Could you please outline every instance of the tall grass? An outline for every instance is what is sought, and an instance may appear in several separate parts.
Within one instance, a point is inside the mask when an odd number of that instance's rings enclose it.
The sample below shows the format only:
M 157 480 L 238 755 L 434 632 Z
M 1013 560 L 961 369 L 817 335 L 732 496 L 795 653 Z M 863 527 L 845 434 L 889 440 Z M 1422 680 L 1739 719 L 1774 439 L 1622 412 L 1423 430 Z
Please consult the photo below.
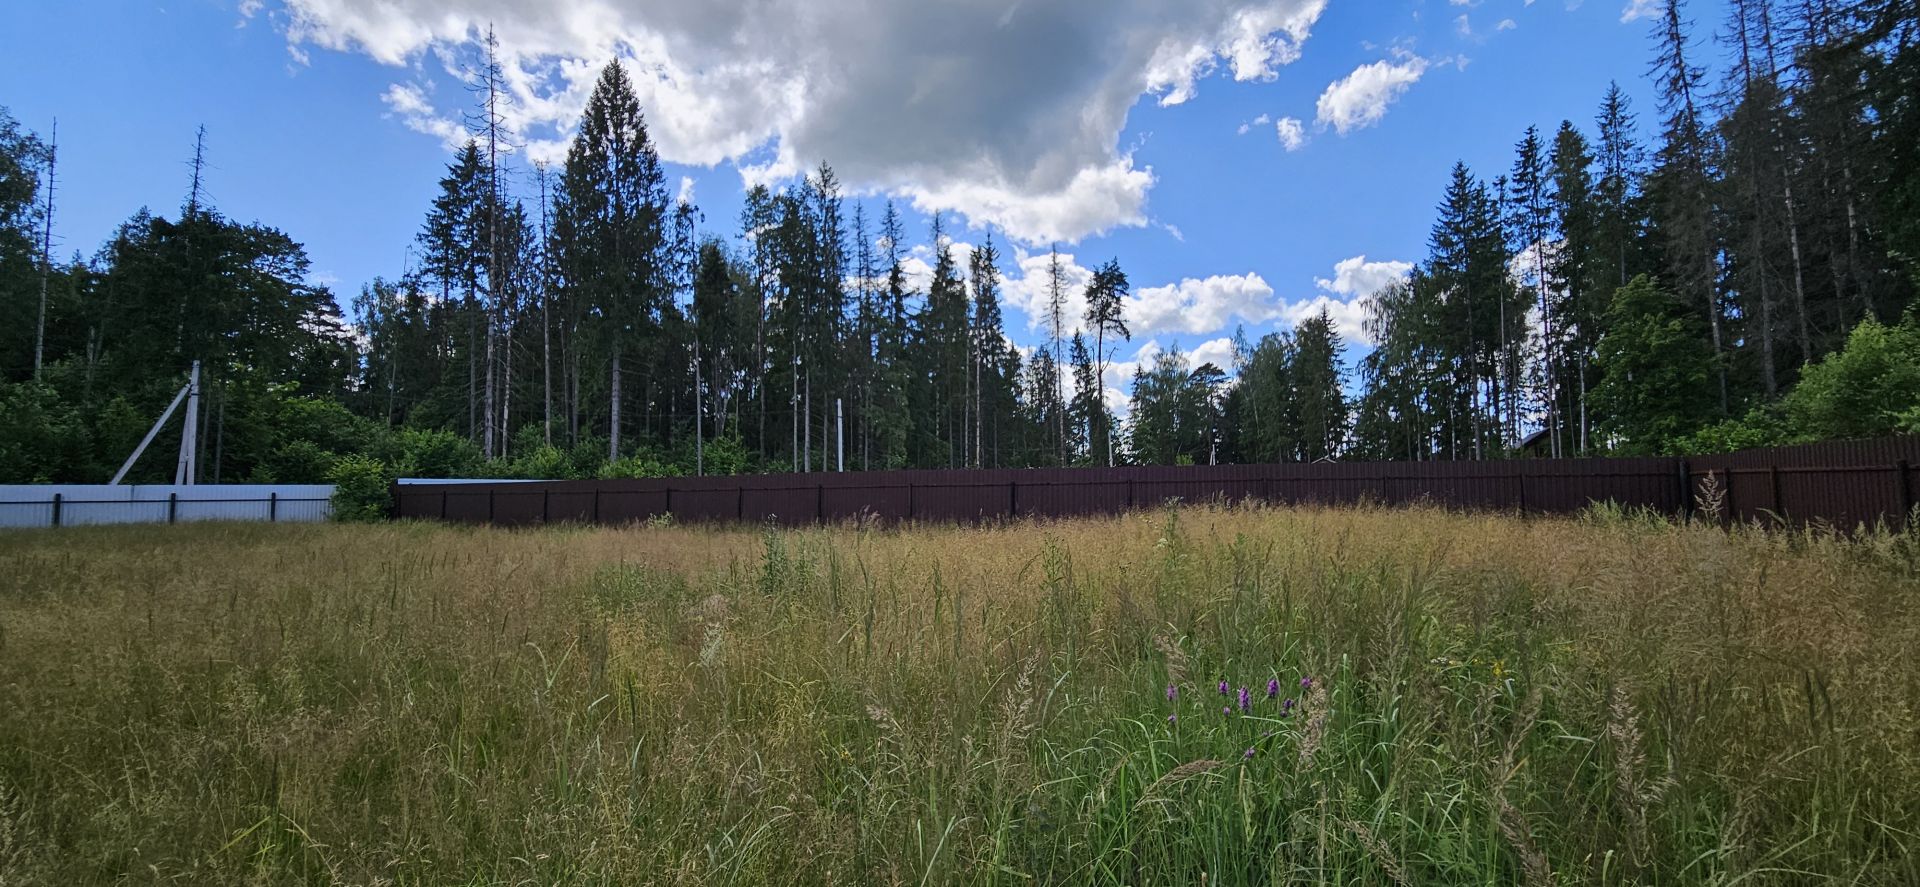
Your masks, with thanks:
M 725 884 L 1920 884 L 1919 545 L 1913 537 L 1734 532 L 1600 512 L 1578 521 L 1418 511 L 1194 508 L 1112 518 L 999 526 L 776 530 L 664 527 L 511 531 L 422 525 L 105 528 L 0 535 L 0 883 Z

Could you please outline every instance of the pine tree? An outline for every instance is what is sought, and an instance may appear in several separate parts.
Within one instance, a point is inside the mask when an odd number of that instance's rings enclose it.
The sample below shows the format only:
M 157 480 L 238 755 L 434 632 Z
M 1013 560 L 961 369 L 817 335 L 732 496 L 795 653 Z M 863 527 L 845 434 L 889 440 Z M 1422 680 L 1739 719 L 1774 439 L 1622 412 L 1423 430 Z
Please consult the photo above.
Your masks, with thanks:
M 1096 269 L 1085 291 L 1085 325 L 1094 332 L 1097 379 L 1104 379 L 1110 356 L 1106 347 L 1108 336 L 1130 341 L 1131 335 L 1124 321 L 1124 301 L 1130 293 L 1129 281 L 1115 258 Z M 1089 430 L 1089 441 L 1096 459 L 1104 449 L 1108 466 L 1115 464 L 1111 422 L 1104 409 L 1095 413 L 1095 421 Z

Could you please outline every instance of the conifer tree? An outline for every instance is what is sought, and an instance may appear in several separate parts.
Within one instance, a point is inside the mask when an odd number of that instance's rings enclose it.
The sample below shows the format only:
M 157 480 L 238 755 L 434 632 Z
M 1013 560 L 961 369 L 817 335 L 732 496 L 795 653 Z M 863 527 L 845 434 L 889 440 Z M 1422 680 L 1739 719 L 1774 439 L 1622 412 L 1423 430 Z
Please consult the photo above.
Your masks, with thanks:
M 1103 380 L 1111 355 L 1106 347 L 1109 336 L 1121 340 L 1130 340 L 1131 336 L 1124 319 L 1124 301 L 1130 293 L 1129 281 L 1115 258 L 1110 260 L 1095 270 L 1085 292 L 1085 325 L 1095 334 L 1095 351 L 1096 379 Z M 1094 421 L 1089 430 L 1089 440 L 1097 460 L 1104 450 L 1106 463 L 1111 467 L 1115 460 L 1110 418 L 1104 408 L 1094 413 Z
M 594 338 L 607 361 L 608 461 L 617 461 L 622 454 L 623 361 L 629 352 L 643 353 L 656 334 L 662 304 L 668 203 L 662 170 L 631 85 L 619 61 L 608 63 L 588 100 L 578 133 L 570 146 L 556 201 L 555 215 L 566 221 L 570 236 L 560 240 L 556 262 L 595 323 Z
M 1716 259 L 1719 249 L 1713 214 L 1713 156 L 1715 148 L 1701 106 L 1704 72 L 1689 60 L 1689 23 L 1683 19 L 1680 0 L 1666 0 L 1655 29 L 1658 50 L 1653 69 L 1664 115 L 1663 139 L 1650 187 L 1654 199 L 1657 245 L 1662 257 L 1663 280 L 1680 297 L 1698 307 L 1708 329 L 1715 363 L 1718 411 L 1724 416 L 1731 404 L 1726 365 L 1726 343 L 1723 331 L 1725 311 L 1720 294 Z

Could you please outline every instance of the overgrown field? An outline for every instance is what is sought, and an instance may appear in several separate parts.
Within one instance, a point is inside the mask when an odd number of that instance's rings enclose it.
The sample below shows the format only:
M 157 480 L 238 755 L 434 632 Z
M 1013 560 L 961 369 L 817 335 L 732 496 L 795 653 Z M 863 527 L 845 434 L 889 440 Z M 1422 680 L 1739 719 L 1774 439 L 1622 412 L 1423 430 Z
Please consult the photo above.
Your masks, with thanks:
M 0 534 L 0 883 L 727 884 L 1920 884 L 1920 539 L 1724 531 L 1613 514 L 1563 521 L 1416 511 L 1187 508 L 1115 518 L 974 528 L 764 530 L 663 527 L 507 531 L 422 525 L 103 528 Z

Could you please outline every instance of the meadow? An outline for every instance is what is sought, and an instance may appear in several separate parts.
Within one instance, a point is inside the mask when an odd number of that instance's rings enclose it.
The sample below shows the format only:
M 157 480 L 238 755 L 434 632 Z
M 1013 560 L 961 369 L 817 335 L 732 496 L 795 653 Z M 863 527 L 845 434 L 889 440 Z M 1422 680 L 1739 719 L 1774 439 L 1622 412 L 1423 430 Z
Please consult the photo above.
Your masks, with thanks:
M 1920 536 L 1725 529 L 1604 510 L 1565 519 L 1403 510 L 1192 506 L 1103 518 L 988 526 L 494 529 L 417 524 L 110 527 L 0 534 L 0 884 L 1044 884 L 1681 885 L 1920 884 Z

